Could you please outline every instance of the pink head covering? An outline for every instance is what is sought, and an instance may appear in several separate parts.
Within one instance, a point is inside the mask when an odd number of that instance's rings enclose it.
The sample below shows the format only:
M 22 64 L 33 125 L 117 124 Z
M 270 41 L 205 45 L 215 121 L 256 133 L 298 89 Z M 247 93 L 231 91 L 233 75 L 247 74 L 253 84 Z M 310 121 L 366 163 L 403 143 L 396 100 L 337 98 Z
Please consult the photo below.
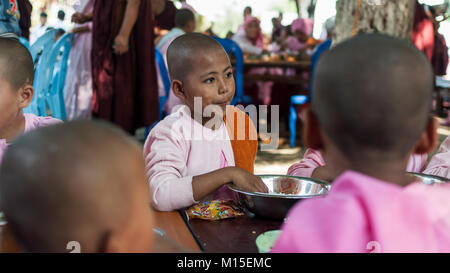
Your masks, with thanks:
M 296 31 L 299 30 L 305 33 L 306 35 L 311 36 L 313 29 L 313 23 L 314 23 L 312 19 L 298 18 L 292 22 L 291 29 L 291 30 L 294 35 Z
M 244 24 L 242 25 L 242 29 L 246 29 L 249 23 L 256 21 L 258 25 L 259 30 L 257 39 L 254 41 L 252 41 L 254 44 L 255 45 L 262 48 L 264 45 L 263 36 L 262 31 L 260 25 L 260 20 L 256 17 L 249 15 L 247 15 L 244 20 Z

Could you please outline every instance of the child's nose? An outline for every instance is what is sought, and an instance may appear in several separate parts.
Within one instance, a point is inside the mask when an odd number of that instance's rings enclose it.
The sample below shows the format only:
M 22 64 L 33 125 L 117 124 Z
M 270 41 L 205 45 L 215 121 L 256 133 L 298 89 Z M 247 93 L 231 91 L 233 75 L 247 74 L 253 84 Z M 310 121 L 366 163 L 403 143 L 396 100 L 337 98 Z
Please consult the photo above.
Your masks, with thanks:
M 223 79 L 222 79 L 218 81 L 219 83 L 218 89 L 219 93 L 220 94 L 224 94 L 228 92 L 228 87 L 225 80 Z

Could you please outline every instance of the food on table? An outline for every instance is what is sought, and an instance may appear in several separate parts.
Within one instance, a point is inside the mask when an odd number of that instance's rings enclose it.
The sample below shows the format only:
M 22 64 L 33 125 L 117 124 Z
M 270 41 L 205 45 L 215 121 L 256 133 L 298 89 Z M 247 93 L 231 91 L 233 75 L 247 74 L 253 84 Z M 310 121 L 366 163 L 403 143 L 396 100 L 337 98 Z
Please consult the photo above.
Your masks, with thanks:
M 239 208 L 236 203 L 232 200 L 214 200 L 210 201 L 206 201 L 198 203 L 186 209 L 187 214 L 190 219 L 198 218 L 206 220 L 219 220 L 223 219 L 240 217 L 245 215 L 242 209 Z
M 285 194 L 291 194 L 295 195 L 300 193 L 301 189 L 301 184 L 299 183 L 294 179 L 287 177 L 281 177 L 274 181 L 273 185 L 273 189 L 274 193 Z

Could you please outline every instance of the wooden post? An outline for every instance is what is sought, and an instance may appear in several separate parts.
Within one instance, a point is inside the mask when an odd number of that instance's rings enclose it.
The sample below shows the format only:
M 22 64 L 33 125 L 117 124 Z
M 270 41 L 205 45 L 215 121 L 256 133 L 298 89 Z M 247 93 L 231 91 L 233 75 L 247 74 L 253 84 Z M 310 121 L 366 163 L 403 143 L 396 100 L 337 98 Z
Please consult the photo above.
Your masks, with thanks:
M 337 10 L 335 30 L 333 40 L 334 45 L 357 34 L 364 33 L 375 33 L 373 32 L 383 33 L 405 39 L 410 39 L 415 9 L 416 0 L 338 0 L 336 6 Z

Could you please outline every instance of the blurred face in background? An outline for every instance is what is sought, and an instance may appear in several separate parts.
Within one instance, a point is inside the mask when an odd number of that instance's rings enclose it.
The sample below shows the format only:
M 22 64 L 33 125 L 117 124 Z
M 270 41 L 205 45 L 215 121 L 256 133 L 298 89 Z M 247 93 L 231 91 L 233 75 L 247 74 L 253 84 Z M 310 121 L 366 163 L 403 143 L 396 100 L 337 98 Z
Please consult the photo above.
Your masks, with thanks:
M 47 17 L 45 16 L 41 16 L 40 18 L 40 22 L 43 27 L 45 25 L 47 21 Z
M 247 27 L 245 29 L 247 38 L 252 41 L 256 40 L 259 34 L 260 29 L 258 24 L 256 20 L 251 21 L 253 22 L 248 23 Z
M 244 19 L 247 15 L 251 15 L 252 13 L 252 11 L 250 7 L 246 7 L 244 10 Z

